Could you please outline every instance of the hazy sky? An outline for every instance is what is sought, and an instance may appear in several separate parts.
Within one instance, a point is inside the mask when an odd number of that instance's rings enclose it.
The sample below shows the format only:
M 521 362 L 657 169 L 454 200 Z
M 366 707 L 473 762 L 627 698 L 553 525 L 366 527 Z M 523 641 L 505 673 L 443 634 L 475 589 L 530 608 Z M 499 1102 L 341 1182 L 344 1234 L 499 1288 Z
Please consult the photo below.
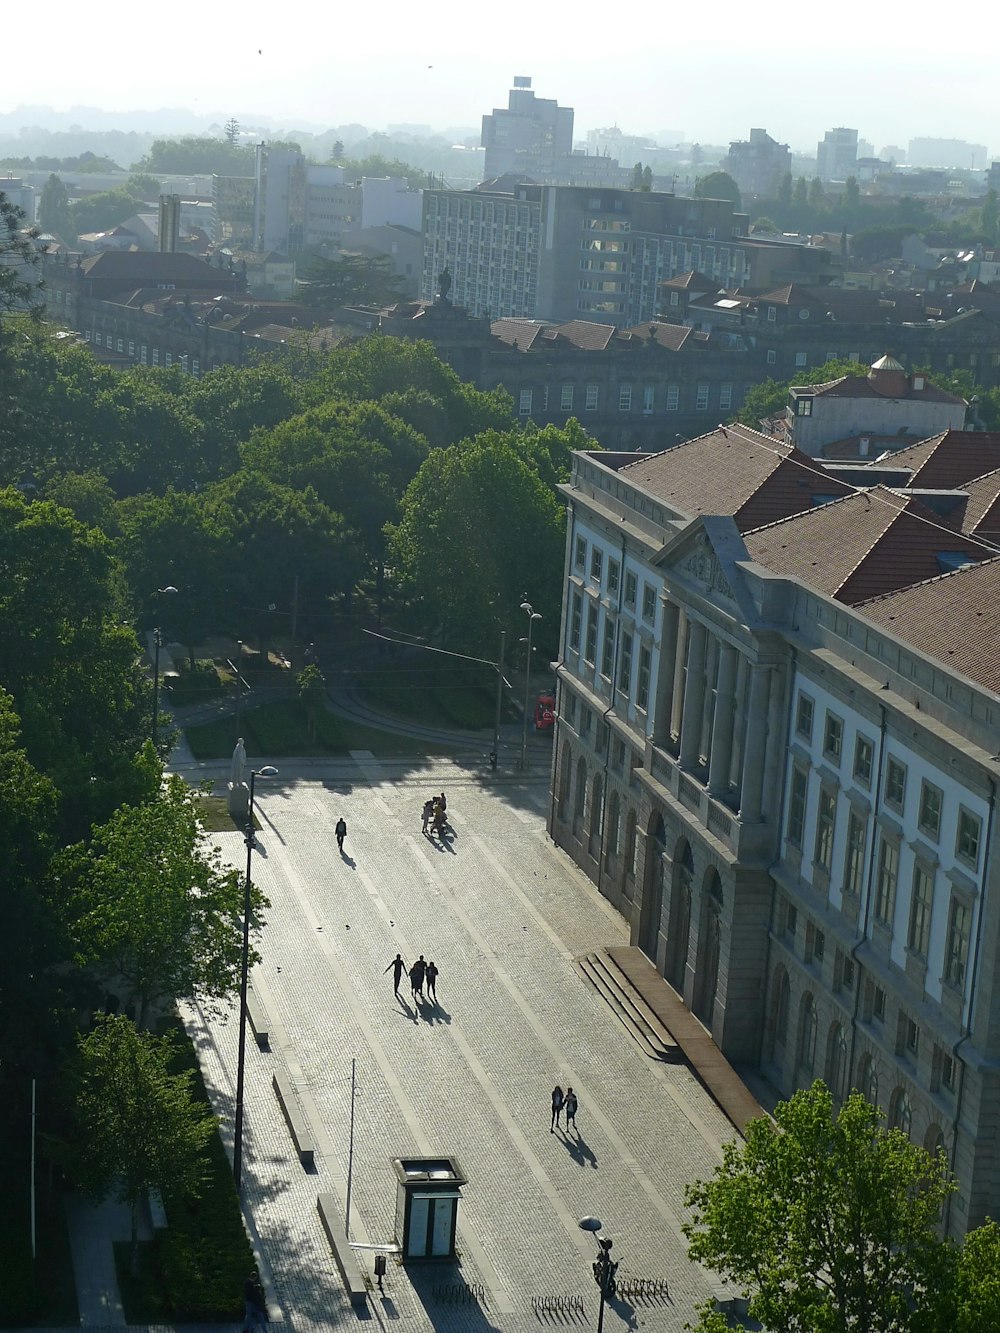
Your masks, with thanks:
M 144 6 L 92 13 L 64 0 L 53 0 L 41 9 L 18 3 L 4 7 L 0 112 L 21 104 L 94 105 L 113 110 L 187 106 L 200 113 L 259 115 L 283 127 L 361 122 L 378 129 L 392 122 L 478 126 L 481 113 L 505 102 L 513 74 L 532 75 L 535 92 L 576 108 L 576 134 L 615 122 L 628 133 L 677 128 L 704 142 L 724 143 L 760 125 L 793 148 L 812 152 L 824 128 L 854 126 L 878 148 L 919 135 L 961 138 L 993 147 L 996 106 L 995 60 L 991 41 L 963 41 L 957 56 L 941 11 L 894 5 L 866 5 L 863 11 L 780 0 L 756 8 L 728 0 L 709 6 L 675 6 L 636 0 L 616 11 L 603 6 L 515 0 L 478 9 L 467 0 L 440 0 L 433 4 L 383 0 L 370 6 L 308 3 L 290 8 L 248 0 L 236 6 Z M 960 15 L 963 32 L 984 32 L 985 7 L 975 4 Z

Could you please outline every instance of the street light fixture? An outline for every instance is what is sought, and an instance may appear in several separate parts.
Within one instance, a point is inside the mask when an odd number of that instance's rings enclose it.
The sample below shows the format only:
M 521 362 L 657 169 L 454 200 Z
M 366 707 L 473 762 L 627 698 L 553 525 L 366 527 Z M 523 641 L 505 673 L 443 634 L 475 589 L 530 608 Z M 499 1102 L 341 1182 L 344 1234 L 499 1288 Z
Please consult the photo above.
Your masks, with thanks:
M 161 632 L 158 626 L 154 629 L 154 673 L 152 719 L 151 739 L 155 750 L 158 746 L 159 734 L 158 720 L 159 716 L 159 663 L 161 643 Z M 179 590 L 171 584 L 157 590 L 157 594 L 176 594 Z
M 251 908 L 252 864 L 252 854 L 255 843 L 254 828 L 254 794 L 256 777 L 270 778 L 276 776 L 279 771 L 274 766 L 266 765 L 259 770 L 251 770 L 250 778 L 247 825 L 244 835 L 247 853 L 243 914 L 243 931 L 240 996 L 240 1017 L 234 1135 L 233 1171 L 235 1186 L 239 1193 L 241 1182 L 243 1122 L 243 1102 L 247 1012 L 247 999 L 249 956 L 249 932 Z
M 526 613 L 528 622 L 527 645 L 527 654 L 524 709 L 522 724 L 522 738 L 520 764 L 522 770 L 526 769 L 526 756 L 528 712 L 530 693 L 530 672 L 532 647 L 531 643 L 533 626 L 534 622 L 542 619 L 541 614 L 536 612 L 528 601 L 524 600 L 520 605 L 520 609 Z
M 600 1301 L 597 1333 L 603 1333 L 604 1312 L 607 1299 L 614 1296 L 616 1288 L 615 1276 L 619 1263 L 610 1259 L 610 1253 L 613 1243 L 611 1239 L 599 1237 L 596 1233 L 602 1229 L 602 1222 L 597 1217 L 585 1216 L 579 1220 L 578 1224 L 581 1229 L 594 1235 L 598 1246 L 598 1254 L 592 1265 L 593 1274 L 600 1291 Z

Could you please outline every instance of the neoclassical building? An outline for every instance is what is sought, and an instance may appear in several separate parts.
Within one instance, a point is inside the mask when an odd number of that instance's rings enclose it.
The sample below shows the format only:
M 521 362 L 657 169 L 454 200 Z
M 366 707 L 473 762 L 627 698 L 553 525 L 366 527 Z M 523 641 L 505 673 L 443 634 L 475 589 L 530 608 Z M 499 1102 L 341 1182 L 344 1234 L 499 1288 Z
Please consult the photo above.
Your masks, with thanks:
M 654 456 L 580 452 L 564 492 L 569 515 L 550 832 L 631 922 L 632 937 L 710 1031 L 733 1064 L 760 1070 L 782 1096 L 823 1076 L 838 1100 L 858 1086 L 918 1143 L 944 1148 L 961 1184 L 946 1221 L 956 1235 L 980 1222 L 1000 1204 L 1000 993 L 995 981 L 1000 955 L 995 805 L 1000 768 L 1000 552 L 955 521 L 954 491 L 945 523 L 933 493 L 883 485 L 849 486 L 794 449 L 740 426 L 720 429 Z

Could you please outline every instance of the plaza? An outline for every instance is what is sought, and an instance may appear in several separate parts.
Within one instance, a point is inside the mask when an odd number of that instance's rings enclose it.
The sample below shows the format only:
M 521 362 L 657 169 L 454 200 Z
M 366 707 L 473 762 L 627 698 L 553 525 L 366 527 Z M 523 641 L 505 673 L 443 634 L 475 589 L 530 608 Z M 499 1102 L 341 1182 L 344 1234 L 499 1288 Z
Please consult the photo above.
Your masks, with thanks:
M 584 1215 L 600 1217 L 620 1264 L 619 1277 L 666 1281 L 670 1297 L 612 1302 L 605 1325 L 680 1331 L 701 1300 L 731 1294 L 689 1260 L 681 1230 L 685 1183 L 710 1174 L 734 1130 L 687 1066 L 649 1060 L 574 964 L 588 950 L 629 943 L 626 923 L 547 834 L 549 753 L 542 743 L 525 774 L 490 774 L 480 760 L 385 760 L 361 751 L 342 761 L 276 761 L 279 776 L 256 784 L 259 829 L 252 878 L 270 900 L 251 979 L 255 1000 L 266 1011 L 270 1036 L 266 1050 L 247 1040 L 243 1180 L 245 1213 L 266 1283 L 272 1319 L 302 1330 L 355 1320 L 317 1211 L 317 1195 L 332 1194 L 346 1215 L 350 1169 L 350 1240 L 359 1246 L 390 1246 L 394 1239 L 395 1157 L 452 1155 L 468 1177 L 458 1209 L 457 1264 L 399 1264 L 390 1252 L 383 1294 L 372 1284 L 369 1316 L 404 1329 L 523 1330 L 555 1321 L 538 1304 L 563 1302 L 582 1326 L 596 1321 L 599 1295 L 591 1274 L 595 1240 L 577 1225 Z M 232 1140 L 239 1004 L 218 1016 L 198 1007 L 184 1010 L 227 1144 Z M 398 950 L 409 964 L 421 953 L 440 968 L 437 1004 L 414 1005 L 405 978 L 397 1000 L 385 969 Z M 315 1168 L 302 1168 L 271 1082 L 275 1071 L 287 1074 L 315 1143 Z M 550 1133 L 549 1093 L 555 1083 L 577 1090 L 579 1134 Z M 444 789 L 454 836 L 444 843 L 422 836 L 423 801 Z M 211 776 L 222 790 L 229 766 L 185 763 L 178 754 L 174 764 L 190 782 Z M 245 862 L 244 840 L 235 832 L 214 835 L 225 859 L 239 869 Z M 349 825 L 343 859 L 337 852 L 334 825 L 342 814 Z M 372 1275 L 374 1249 L 356 1249 L 363 1270 Z M 349 1164 L 353 1061 L 355 1069 L 353 1158 Z

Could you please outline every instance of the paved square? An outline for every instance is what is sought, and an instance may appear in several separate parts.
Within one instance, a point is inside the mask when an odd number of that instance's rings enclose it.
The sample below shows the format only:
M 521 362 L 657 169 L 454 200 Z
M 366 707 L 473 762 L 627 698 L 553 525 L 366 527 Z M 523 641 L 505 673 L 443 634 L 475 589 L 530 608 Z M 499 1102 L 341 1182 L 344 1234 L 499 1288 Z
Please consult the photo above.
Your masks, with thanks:
M 459 1209 L 459 1265 L 389 1266 L 384 1297 L 375 1291 L 369 1306 L 376 1320 L 412 1330 L 517 1330 L 596 1323 L 598 1295 L 591 1273 L 595 1242 L 576 1225 L 585 1213 L 601 1218 L 623 1276 L 668 1279 L 671 1299 L 612 1303 L 605 1326 L 681 1330 L 698 1302 L 722 1289 L 688 1260 L 681 1232 L 684 1183 L 713 1169 L 732 1127 L 687 1069 L 649 1061 L 573 965 L 575 956 L 603 945 L 627 943 L 626 924 L 546 835 L 547 784 L 544 772 L 496 779 L 442 760 L 381 762 L 363 751 L 345 762 L 284 763 L 276 780 L 256 783 L 261 830 L 252 876 L 271 901 L 252 984 L 271 1021 L 270 1051 L 248 1038 L 244 1186 L 274 1304 L 296 1329 L 354 1320 L 317 1215 L 316 1195 L 330 1191 L 347 1205 L 352 1059 L 356 1068 L 350 1231 L 352 1240 L 372 1244 L 393 1240 L 396 1155 L 455 1154 L 469 1179 Z M 186 1013 L 226 1135 L 231 1133 L 237 1041 L 236 1008 L 224 1020 L 193 1008 Z M 316 1169 L 301 1168 L 271 1085 L 272 1072 L 286 1068 L 316 1135 Z M 397 1000 L 385 968 L 398 950 L 409 963 L 421 953 L 439 966 L 438 1005 L 413 1006 L 405 979 Z M 579 1094 L 579 1136 L 549 1133 L 549 1093 L 555 1082 Z M 421 807 L 429 795 L 445 790 L 454 836 L 445 847 L 421 834 Z M 565 1319 L 535 1312 L 533 1298 L 579 1298 L 584 1312 Z M 481 1285 L 480 1303 L 451 1304 L 442 1286 Z M 240 835 L 215 835 L 227 861 L 245 865 Z M 344 859 L 338 854 L 333 827 L 341 814 L 349 824 Z M 183 772 L 190 779 L 222 770 L 198 766 Z M 372 1272 L 372 1254 L 361 1250 L 363 1267 Z

